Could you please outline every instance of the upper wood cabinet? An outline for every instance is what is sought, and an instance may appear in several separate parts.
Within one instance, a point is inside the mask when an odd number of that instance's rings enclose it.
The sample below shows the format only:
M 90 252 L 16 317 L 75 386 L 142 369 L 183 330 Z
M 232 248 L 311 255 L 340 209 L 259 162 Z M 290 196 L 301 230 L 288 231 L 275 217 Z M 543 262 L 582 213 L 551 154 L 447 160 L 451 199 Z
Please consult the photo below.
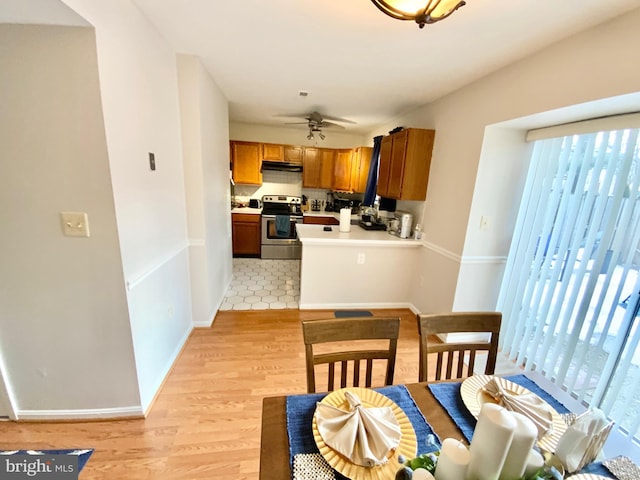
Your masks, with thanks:
M 426 195 L 432 152 L 435 134 L 435 130 L 417 129 L 409 128 L 385 137 L 382 140 L 380 157 L 379 176 L 377 192 L 380 196 L 390 198 L 402 200 L 424 200 Z
M 298 164 L 302 164 L 304 147 L 299 146 L 264 143 L 262 145 L 262 159 L 269 161 L 277 161 Z
M 284 161 L 284 145 L 276 144 L 272 144 L 262 143 L 262 159 L 272 161 Z
M 351 191 L 352 160 L 352 149 L 341 149 L 336 151 L 334 159 L 333 178 L 333 190 Z
M 303 163 L 304 147 L 288 145 L 284 145 L 284 161 L 290 163 L 301 164 Z
M 337 150 L 331 149 L 319 149 L 320 173 L 320 180 L 317 188 L 328 189 L 334 189 L 334 168 Z
M 355 192 L 360 193 L 365 192 L 369 172 L 369 168 L 373 149 L 370 147 L 359 147 L 352 150 L 351 167 L 351 185 L 350 189 Z
M 231 141 L 231 150 L 232 176 L 235 183 L 242 184 L 247 184 L 262 185 L 262 180 L 261 166 L 262 158 L 262 151 L 261 144 L 252 142 L 235 141 Z
M 319 188 L 320 182 L 320 156 L 317 148 L 305 148 L 303 154 L 303 170 L 302 175 L 303 183 L 303 187 L 310 188 Z

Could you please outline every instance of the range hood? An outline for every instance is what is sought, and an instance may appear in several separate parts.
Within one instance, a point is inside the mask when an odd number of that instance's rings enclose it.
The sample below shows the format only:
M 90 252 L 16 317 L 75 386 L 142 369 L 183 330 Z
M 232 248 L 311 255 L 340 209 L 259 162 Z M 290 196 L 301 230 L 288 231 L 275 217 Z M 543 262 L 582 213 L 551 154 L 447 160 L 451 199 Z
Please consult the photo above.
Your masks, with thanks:
M 275 161 L 262 161 L 262 170 L 269 170 L 293 172 L 302 172 L 303 168 L 302 169 L 302 164 L 297 163 L 291 163 Z

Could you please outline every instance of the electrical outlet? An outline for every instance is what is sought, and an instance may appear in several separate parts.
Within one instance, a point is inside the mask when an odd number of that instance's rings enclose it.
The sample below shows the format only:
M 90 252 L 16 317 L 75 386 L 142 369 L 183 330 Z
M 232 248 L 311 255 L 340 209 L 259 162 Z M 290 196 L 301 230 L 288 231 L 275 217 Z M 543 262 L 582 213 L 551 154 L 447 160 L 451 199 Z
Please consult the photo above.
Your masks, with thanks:
M 90 235 L 88 217 L 87 213 L 83 212 L 60 212 L 64 236 L 89 237 Z
M 364 264 L 365 264 L 365 253 L 358 253 L 357 258 L 357 264 L 361 265 Z
M 489 227 L 489 217 L 487 216 L 481 216 L 480 223 L 480 229 L 483 230 L 487 230 Z

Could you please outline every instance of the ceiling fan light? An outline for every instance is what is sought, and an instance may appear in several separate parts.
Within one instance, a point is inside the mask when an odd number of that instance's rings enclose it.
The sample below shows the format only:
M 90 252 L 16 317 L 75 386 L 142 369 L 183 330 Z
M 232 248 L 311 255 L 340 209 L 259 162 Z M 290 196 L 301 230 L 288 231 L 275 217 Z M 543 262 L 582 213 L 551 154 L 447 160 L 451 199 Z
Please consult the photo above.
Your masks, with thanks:
M 319 136 L 321 140 L 324 140 L 325 139 L 325 135 L 321 132 L 319 132 Z
M 371 0 L 377 8 L 387 15 L 400 20 L 412 20 L 418 23 L 419 27 L 423 28 L 425 24 L 429 24 L 434 23 L 447 17 L 459 8 L 467 3 L 463 0 Z
M 306 138 L 308 139 L 306 140 L 313 140 L 314 138 L 314 136 L 312 132 L 310 131 Z

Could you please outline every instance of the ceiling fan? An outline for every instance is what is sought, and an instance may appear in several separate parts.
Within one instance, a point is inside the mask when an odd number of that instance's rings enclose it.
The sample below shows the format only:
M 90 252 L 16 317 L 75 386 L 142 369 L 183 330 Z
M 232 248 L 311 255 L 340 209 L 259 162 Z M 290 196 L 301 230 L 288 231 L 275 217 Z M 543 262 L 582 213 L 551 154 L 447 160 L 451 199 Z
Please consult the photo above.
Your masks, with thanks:
M 299 117 L 304 119 L 304 122 L 287 122 L 286 124 L 296 125 L 297 124 L 308 124 L 309 132 L 306 139 L 310 140 L 314 139 L 316 133 L 323 141 L 326 137 L 322 132 L 322 128 L 339 128 L 343 129 L 346 127 L 334 122 L 338 122 L 350 124 L 355 124 L 355 122 L 347 119 L 336 117 L 324 116 L 316 111 L 307 114 L 289 115 L 285 115 L 288 117 Z

